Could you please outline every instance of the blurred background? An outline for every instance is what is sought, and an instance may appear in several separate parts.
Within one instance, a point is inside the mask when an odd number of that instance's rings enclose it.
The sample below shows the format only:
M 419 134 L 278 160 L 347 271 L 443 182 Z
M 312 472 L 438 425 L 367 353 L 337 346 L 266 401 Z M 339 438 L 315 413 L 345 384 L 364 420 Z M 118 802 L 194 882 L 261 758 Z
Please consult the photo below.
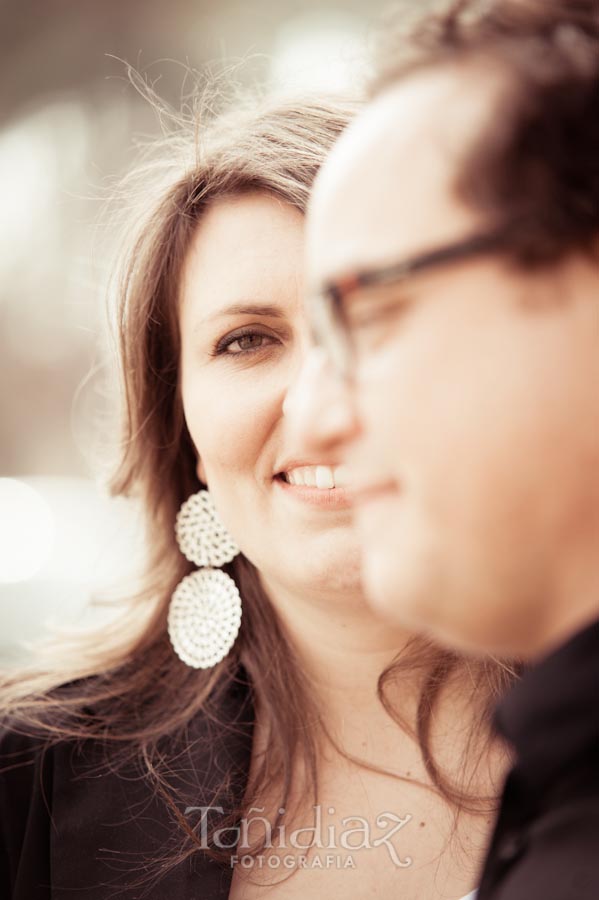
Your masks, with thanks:
M 100 213 L 114 183 L 134 162 L 136 138 L 160 133 L 156 115 L 127 78 L 128 63 L 175 108 L 189 86 L 189 71 L 241 60 L 235 78 L 277 89 L 302 86 L 332 89 L 358 83 L 366 71 L 369 50 L 388 4 L 373 0 L 254 0 L 250 3 L 218 0 L 0 0 L 0 443 L 0 663 L 22 661 L 27 654 L 21 642 L 42 635 L 50 623 L 79 623 L 107 613 L 89 602 L 91 597 L 124 590 L 144 556 L 137 512 L 124 501 L 109 500 L 102 481 L 102 450 L 97 440 L 116 405 L 106 300 L 114 240 L 109 223 Z

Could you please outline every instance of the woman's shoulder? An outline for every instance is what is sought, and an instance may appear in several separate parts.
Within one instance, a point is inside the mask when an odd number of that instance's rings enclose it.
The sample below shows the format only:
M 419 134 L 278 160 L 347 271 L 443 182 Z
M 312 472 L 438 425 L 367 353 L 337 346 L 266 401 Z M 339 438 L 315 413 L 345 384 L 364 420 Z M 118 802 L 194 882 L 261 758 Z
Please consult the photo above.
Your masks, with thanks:
M 0 724 L 0 821 L 2 821 L 8 811 L 15 814 L 28 807 L 33 793 L 39 783 L 38 775 L 43 767 L 44 743 L 40 737 L 21 730 L 21 723 L 9 720 Z
M 86 890 L 89 900 L 104 897 L 106 880 L 118 882 L 124 871 L 142 865 L 141 859 L 159 859 L 171 842 L 177 824 L 148 773 L 132 755 L 126 765 L 115 767 L 102 739 L 81 739 L 65 736 L 37 733 L 26 724 L 13 718 L 0 723 L 0 895 L 25 900 L 50 897 L 41 886 L 59 883 L 73 890 Z M 186 726 L 163 743 L 164 760 L 178 810 L 174 818 L 212 802 L 219 785 L 236 770 L 241 780 L 234 790 L 242 792 L 250 761 L 253 709 L 249 692 L 238 684 L 233 692 L 226 691 L 217 703 L 219 725 L 201 709 Z M 188 871 L 180 868 L 166 880 L 174 895 L 186 896 Z M 206 882 L 213 877 L 208 862 L 201 873 Z M 230 799 L 227 794 L 220 805 L 226 806 Z
M 10 717 L 0 720 L 0 773 L 8 767 L 12 769 L 11 763 L 17 763 L 21 761 L 30 761 L 40 750 L 43 742 L 41 736 L 26 730 L 22 730 L 25 726 L 23 722 L 17 718 Z
M 110 875 L 110 859 L 100 861 L 101 851 L 107 847 L 107 857 L 143 844 L 143 830 L 136 827 L 134 814 L 130 815 L 131 823 L 121 824 L 120 820 L 129 816 L 128 807 L 137 805 L 144 811 L 153 797 L 148 785 L 140 779 L 129 784 L 127 772 L 101 768 L 101 741 L 92 739 L 83 741 L 70 737 L 51 737 L 26 730 L 22 722 L 9 719 L 0 729 L 0 897 L 11 897 L 15 900 L 45 900 L 52 896 L 55 884 L 83 892 L 89 877 L 97 887 L 85 895 L 95 899 L 104 896 L 100 887 Z
M 32 791 L 40 786 L 38 776 L 41 770 L 46 768 L 57 747 L 69 743 L 67 738 L 53 737 L 53 727 L 51 717 L 43 724 L 27 717 L 12 714 L 0 717 L 0 787 L 15 789 L 28 787 Z
M 45 756 L 46 750 L 44 740 L 39 736 L 23 731 L 21 723 L 8 721 L 0 725 L 0 831 L 8 816 L 17 819 L 24 815 L 34 800 L 36 792 L 43 788 L 43 774 L 48 768 L 49 761 Z
M 52 701 L 47 708 L 36 706 L 34 714 L 4 713 L 0 712 L 0 779 L 23 768 L 31 774 L 47 755 L 51 757 L 57 751 L 73 746 L 76 740 L 64 727 L 64 715 L 60 704 L 85 682 L 89 684 L 94 679 L 92 677 L 62 683 L 52 690 Z M 27 778 L 24 771 L 22 777 Z
M 51 825 L 51 810 L 46 798 L 51 790 L 51 761 L 45 752 L 43 739 L 23 731 L 19 723 L 8 721 L 0 725 L 0 896 L 18 898 L 45 898 L 46 894 L 40 886 L 49 883 L 50 861 L 48 849 L 48 837 Z M 37 874 L 33 876 L 31 870 L 33 864 L 37 865 Z M 33 877 L 39 881 L 31 882 Z
M 96 755 L 101 748 L 104 752 L 111 741 L 105 739 L 111 732 L 105 696 L 101 699 L 103 691 L 103 675 L 92 675 L 62 683 L 52 690 L 52 703 L 38 709 L 35 716 L 0 713 L 0 774 L 13 771 L 23 766 L 30 768 L 46 756 L 62 756 L 66 752 L 72 755 Z M 254 716 L 253 696 L 250 680 L 243 669 L 239 669 L 235 676 L 218 685 L 207 703 L 186 720 L 163 735 L 165 746 L 170 746 L 174 752 L 180 750 L 180 744 L 193 744 L 200 752 L 203 744 L 212 756 L 217 743 L 229 744 L 240 737 L 243 747 L 251 742 Z M 70 721 L 65 711 L 75 697 L 79 702 L 72 706 L 74 728 L 69 727 Z M 133 697 L 130 705 L 143 704 L 144 697 Z M 85 721 L 100 727 L 88 728 L 76 727 Z M 113 735 L 121 745 L 127 743 L 119 733 Z
M 43 854 L 40 848 L 49 846 L 49 834 L 62 807 L 59 793 L 66 784 L 78 778 L 84 766 L 85 760 L 99 762 L 101 741 L 92 739 L 83 740 L 72 733 L 65 726 L 65 716 L 60 704 L 80 686 L 83 679 L 62 683 L 52 690 L 52 703 L 46 708 L 37 706 L 35 714 L 4 713 L 0 718 L 0 834 L 8 860 L 9 867 L 16 867 L 13 876 L 31 847 L 38 847 L 34 857 L 40 856 L 39 863 L 43 869 Z M 0 896 L 6 896 L 0 888 Z
M 19 867 L 19 861 L 30 845 L 47 846 L 54 805 L 54 786 L 57 756 L 72 754 L 76 743 L 70 736 L 60 734 L 58 717 L 54 723 L 51 712 L 43 721 L 37 721 L 38 717 L 14 714 L 4 714 L 0 719 L 0 834 L 8 862 L 4 859 L 4 865 L 13 870 L 14 878 Z M 39 864 L 42 869 L 45 863 L 40 852 Z

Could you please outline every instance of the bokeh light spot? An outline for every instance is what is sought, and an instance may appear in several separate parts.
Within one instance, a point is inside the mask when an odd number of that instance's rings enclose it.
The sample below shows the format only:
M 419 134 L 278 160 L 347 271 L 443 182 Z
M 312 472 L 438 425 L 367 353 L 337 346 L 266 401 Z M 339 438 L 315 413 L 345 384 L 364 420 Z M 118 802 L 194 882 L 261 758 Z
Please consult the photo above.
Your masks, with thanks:
M 56 535 L 56 528 L 52 512 L 46 501 L 33 487 L 19 480 L 10 478 L 0 478 L 0 582 L 11 583 L 25 581 L 33 577 L 47 561 L 52 552 Z

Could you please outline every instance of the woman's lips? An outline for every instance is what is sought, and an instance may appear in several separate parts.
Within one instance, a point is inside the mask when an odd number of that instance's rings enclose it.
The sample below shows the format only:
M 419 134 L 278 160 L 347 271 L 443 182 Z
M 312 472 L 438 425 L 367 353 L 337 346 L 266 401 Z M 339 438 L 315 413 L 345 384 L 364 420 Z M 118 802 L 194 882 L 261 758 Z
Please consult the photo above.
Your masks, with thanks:
M 294 485 L 287 482 L 280 476 L 276 476 L 274 480 L 276 486 L 292 499 L 320 508 L 333 510 L 344 509 L 349 509 L 352 505 L 351 492 L 346 488 L 341 487 L 327 488 L 320 488 L 304 485 Z

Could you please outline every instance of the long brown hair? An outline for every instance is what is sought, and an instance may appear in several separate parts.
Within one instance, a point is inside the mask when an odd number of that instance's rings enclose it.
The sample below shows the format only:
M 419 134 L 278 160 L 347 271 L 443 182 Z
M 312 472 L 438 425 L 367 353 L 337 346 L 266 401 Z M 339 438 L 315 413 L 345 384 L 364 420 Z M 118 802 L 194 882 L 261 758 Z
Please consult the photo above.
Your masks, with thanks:
M 212 118 L 194 111 L 181 118 L 159 148 L 164 167 L 147 161 L 140 182 L 156 197 L 135 223 L 123 260 L 118 323 L 125 414 L 121 461 L 112 483 L 114 493 L 139 497 L 145 510 L 149 556 L 143 589 L 130 599 L 121 617 L 99 633 L 46 646 L 46 653 L 35 669 L 5 676 L 0 688 L 0 706 L 13 728 L 42 732 L 48 741 L 93 739 L 111 747 L 111 767 L 135 761 L 181 826 L 179 848 L 163 865 L 175 865 L 197 850 L 197 835 L 180 812 L 163 749 L 163 738 L 182 733 L 197 715 L 218 719 L 218 699 L 239 676 L 240 665 L 246 673 L 268 737 L 269 753 L 257 765 L 246 791 L 246 803 L 280 784 L 280 807 L 287 806 L 293 773 L 301 762 L 310 795 L 316 798 L 318 741 L 318 715 L 298 661 L 253 566 L 241 555 L 228 568 L 240 588 L 245 609 L 240 633 L 232 652 L 210 671 L 193 670 L 177 659 L 167 637 L 166 614 L 174 587 L 192 568 L 179 551 L 174 538 L 174 520 L 181 503 L 199 488 L 196 454 L 184 420 L 179 381 L 180 344 L 177 306 L 180 272 L 192 237 L 204 210 L 218 199 L 252 190 L 274 195 L 304 213 L 314 176 L 351 117 L 356 105 L 342 100 L 309 99 L 254 102 Z M 380 697 L 391 715 L 417 737 L 433 786 L 460 807 L 481 809 L 480 801 L 449 781 L 437 767 L 428 743 L 432 711 L 440 690 L 457 667 L 469 666 L 473 696 L 485 714 L 512 675 L 507 667 L 491 662 L 470 663 L 417 639 L 380 680 Z M 386 697 L 386 686 L 403 672 L 418 673 L 421 692 L 416 722 L 402 722 Z M 485 731 L 488 724 L 484 714 L 477 724 Z M 305 721 L 315 722 L 315 729 L 306 729 Z M 222 771 L 223 785 L 231 773 Z M 234 810 L 232 821 L 244 811 Z

